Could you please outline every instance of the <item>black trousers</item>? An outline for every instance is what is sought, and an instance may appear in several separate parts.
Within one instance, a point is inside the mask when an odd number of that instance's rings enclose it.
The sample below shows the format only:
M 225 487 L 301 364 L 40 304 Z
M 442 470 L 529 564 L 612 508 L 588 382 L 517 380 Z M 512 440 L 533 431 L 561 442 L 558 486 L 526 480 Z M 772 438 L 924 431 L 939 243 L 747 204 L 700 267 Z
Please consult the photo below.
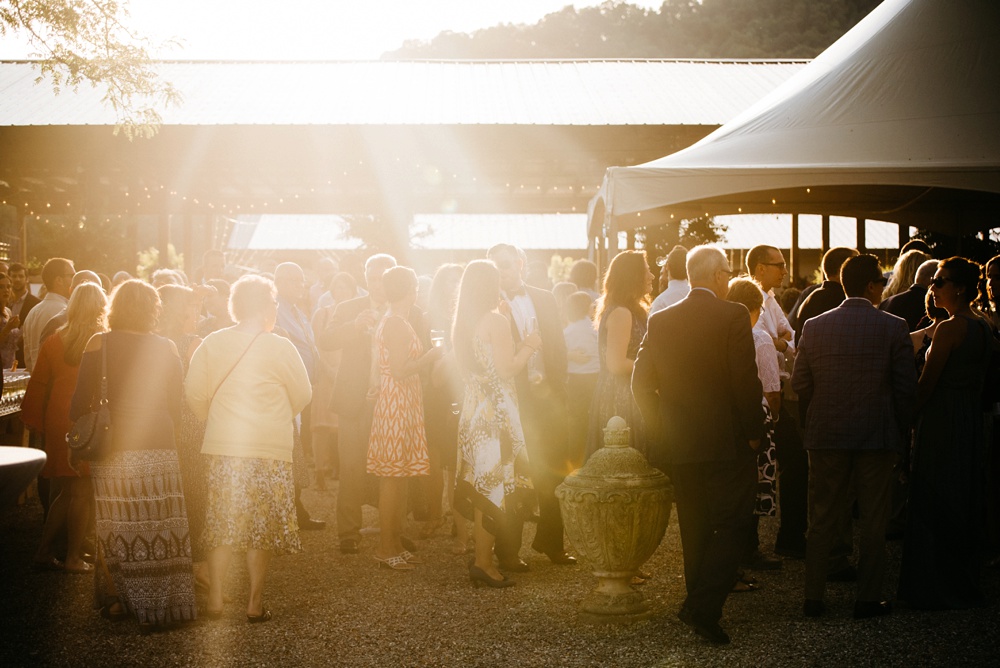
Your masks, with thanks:
M 559 504 L 555 494 L 555 489 L 569 472 L 569 455 L 567 443 L 566 397 L 562 392 L 552 391 L 543 383 L 525 397 L 519 396 L 519 410 L 529 459 L 532 481 L 538 502 L 538 522 L 532 547 L 538 551 L 548 553 L 562 552 L 564 548 L 563 534 L 564 530 Z M 511 519 L 497 538 L 495 552 L 502 561 L 510 561 L 519 558 L 523 529 L 523 517 Z
M 779 420 L 775 425 L 774 433 L 775 451 L 778 468 L 778 505 L 780 516 L 780 523 L 775 546 L 805 551 L 805 538 L 808 525 L 808 457 L 803 445 L 798 410 L 798 402 L 783 401 Z
M 747 543 L 754 525 L 754 508 L 757 479 L 756 461 L 748 447 L 748 456 L 729 461 L 681 464 L 672 465 L 669 469 L 674 488 L 683 553 L 687 597 L 683 605 L 695 618 L 708 623 L 717 623 L 721 617 L 723 604 L 733 586 L 741 559 L 745 556 Z

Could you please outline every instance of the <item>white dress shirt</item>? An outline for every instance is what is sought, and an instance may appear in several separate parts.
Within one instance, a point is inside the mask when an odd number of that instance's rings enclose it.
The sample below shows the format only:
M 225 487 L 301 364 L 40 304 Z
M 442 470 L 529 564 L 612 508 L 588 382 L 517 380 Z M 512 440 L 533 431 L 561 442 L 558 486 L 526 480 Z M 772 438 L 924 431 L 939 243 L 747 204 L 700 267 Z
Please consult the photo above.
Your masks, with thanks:
M 25 366 L 28 371 L 32 371 L 41 345 L 40 337 L 45 327 L 51 318 L 65 311 L 68 305 L 68 301 L 65 297 L 49 291 L 45 296 L 28 314 L 22 326 L 24 344 Z
M 588 358 L 583 362 L 573 362 L 572 355 L 568 362 L 568 374 L 597 374 L 600 370 L 598 347 L 598 333 L 590 319 L 586 317 L 579 320 L 569 323 L 563 332 L 567 350 L 571 353 L 584 353 Z
M 670 279 L 667 288 L 656 297 L 652 303 L 649 312 L 650 317 L 654 313 L 664 309 L 680 301 L 686 297 L 690 291 L 690 283 L 685 279 Z

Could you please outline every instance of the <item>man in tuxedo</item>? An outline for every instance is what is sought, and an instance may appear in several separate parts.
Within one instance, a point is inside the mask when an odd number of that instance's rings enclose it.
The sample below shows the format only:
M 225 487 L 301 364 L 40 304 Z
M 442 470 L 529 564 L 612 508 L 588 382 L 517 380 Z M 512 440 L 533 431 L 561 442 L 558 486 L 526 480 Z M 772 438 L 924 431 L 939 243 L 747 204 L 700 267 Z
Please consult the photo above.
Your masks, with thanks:
M 743 305 L 725 301 L 731 271 L 724 252 L 713 246 L 699 246 L 688 253 L 686 267 L 691 291 L 685 299 L 650 316 L 647 333 L 638 352 L 632 378 L 632 392 L 654 437 L 649 446 L 650 463 L 668 473 L 673 483 L 683 549 L 687 596 L 679 613 L 680 619 L 714 644 L 727 644 L 730 638 L 719 625 L 723 604 L 732 588 L 752 530 L 757 478 L 756 451 L 764 432 L 763 391 L 757 373 L 755 351 L 749 314 Z
M 843 517 L 849 512 L 852 495 L 848 492 L 853 482 L 860 511 L 859 528 L 861 537 L 854 618 L 888 615 L 892 609 L 881 597 L 886 563 L 885 534 L 890 508 L 890 491 L 893 469 L 906 442 L 916 391 L 916 374 L 909 332 L 905 320 L 876 309 L 886 282 L 875 256 L 863 255 L 848 259 L 842 270 L 842 284 L 848 298 L 838 307 L 805 322 L 791 382 L 805 410 L 805 444 L 809 457 L 809 524 L 806 559 L 805 616 L 820 616 L 824 613 L 823 595 L 827 578 L 829 557 Z
M 378 254 L 370 257 L 365 264 L 365 276 L 368 294 L 339 304 L 335 309 L 328 327 L 316 341 L 323 350 L 342 350 L 341 363 L 331 396 L 331 407 L 339 416 L 339 487 L 337 503 L 337 526 L 341 552 L 347 554 L 358 553 L 362 523 L 362 506 L 365 502 L 367 453 L 374 403 L 368 397 L 369 391 L 377 386 L 377 370 L 373 369 L 373 339 L 374 331 L 385 312 L 387 305 L 381 281 L 383 273 L 397 264 L 391 255 Z
M 509 312 L 514 340 L 518 342 L 536 327 L 542 339 L 542 348 L 529 361 L 525 368 L 515 379 L 520 414 L 539 510 L 536 533 L 532 546 L 536 551 L 546 554 L 554 564 L 575 565 L 576 559 L 565 552 L 562 519 L 555 489 L 570 471 L 570 459 L 567 434 L 567 352 L 554 296 L 551 292 L 523 284 L 523 275 L 525 264 L 523 252 L 510 244 L 498 244 L 488 249 L 487 256 L 499 268 L 505 307 Z M 523 573 L 530 567 L 519 556 L 522 534 L 522 522 L 516 521 L 497 538 L 495 549 L 502 569 Z

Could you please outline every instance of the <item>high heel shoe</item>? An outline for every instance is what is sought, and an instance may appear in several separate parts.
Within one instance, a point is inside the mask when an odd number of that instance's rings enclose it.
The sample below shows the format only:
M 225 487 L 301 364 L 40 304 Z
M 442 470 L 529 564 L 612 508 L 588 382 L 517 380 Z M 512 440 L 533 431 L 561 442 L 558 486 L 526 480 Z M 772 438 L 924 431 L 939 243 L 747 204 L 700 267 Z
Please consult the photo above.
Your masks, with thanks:
M 472 584 L 477 588 L 484 585 L 493 588 L 503 588 L 513 586 L 516 582 L 505 576 L 500 581 L 493 578 L 480 568 L 473 564 L 469 566 L 469 573 Z

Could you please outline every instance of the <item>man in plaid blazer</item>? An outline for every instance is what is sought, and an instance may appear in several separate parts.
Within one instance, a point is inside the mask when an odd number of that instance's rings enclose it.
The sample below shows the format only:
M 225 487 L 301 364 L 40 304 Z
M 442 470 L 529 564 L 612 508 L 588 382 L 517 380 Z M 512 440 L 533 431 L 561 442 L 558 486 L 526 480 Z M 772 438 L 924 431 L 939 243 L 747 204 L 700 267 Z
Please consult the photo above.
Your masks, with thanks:
M 861 514 L 859 528 L 861 534 L 855 619 L 890 614 L 891 606 L 881 598 L 885 567 L 885 532 L 890 510 L 889 495 L 892 470 L 906 441 L 916 390 L 916 374 L 908 326 L 904 320 L 877 309 L 885 282 L 875 256 L 863 255 L 850 258 L 842 268 L 842 282 L 847 298 L 839 307 L 806 321 L 792 375 L 792 387 L 799 395 L 805 414 L 804 444 L 809 454 L 809 528 L 807 540 L 804 614 L 817 617 L 824 613 L 823 597 L 831 547 L 836 537 L 838 521 L 847 511 L 848 489 L 853 477 Z

